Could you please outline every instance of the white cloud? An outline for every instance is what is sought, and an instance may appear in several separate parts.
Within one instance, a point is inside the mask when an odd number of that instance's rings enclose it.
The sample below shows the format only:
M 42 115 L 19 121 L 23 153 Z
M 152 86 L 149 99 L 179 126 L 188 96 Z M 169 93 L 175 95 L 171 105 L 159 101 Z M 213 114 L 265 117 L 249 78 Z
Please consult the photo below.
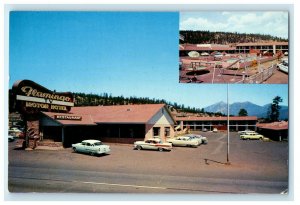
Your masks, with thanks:
M 180 29 L 183 30 L 204 30 L 217 31 L 221 29 L 225 29 L 228 25 L 227 24 L 219 23 L 215 23 L 203 18 L 189 18 L 184 21 L 180 23 Z
M 221 13 L 214 13 L 217 15 L 211 15 L 207 16 L 203 13 L 199 13 L 199 17 L 190 17 L 185 19 L 180 22 L 180 30 L 199 30 L 222 31 L 244 33 L 253 33 L 268 34 L 279 37 L 288 38 L 288 12 L 223 12 Z

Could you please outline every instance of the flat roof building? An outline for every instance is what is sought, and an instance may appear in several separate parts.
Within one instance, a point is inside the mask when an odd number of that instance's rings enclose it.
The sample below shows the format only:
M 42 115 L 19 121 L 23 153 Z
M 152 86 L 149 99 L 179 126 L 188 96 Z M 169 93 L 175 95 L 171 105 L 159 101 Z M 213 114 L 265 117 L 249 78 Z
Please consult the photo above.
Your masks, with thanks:
M 188 52 L 193 51 L 201 52 L 205 52 L 210 54 L 215 51 L 224 52 L 229 54 L 238 53 L 248 53 L 252 50 L 260 51 L 262 53 L 266 52 L 270 52 L 273 54 L 280 52 L 284 53 L 288 52 L 288 42 L 255 42 L 251 43 L 241 43 L 229 45 L 213 44 L 180 44 L 179 47 L 180 56 L 187 56 Z
M 207 129 L 205 130 L 212 131 L 215 127 L 219 130 L 227 130 L 227 117 L 222 116 L 218 117 L 204 117 L 191 116 L 187 117 L 176 117 L 177 124 L 179 124 L 181 129 L 189 128 L 191 130 L 202 130 Z M 230 131 L 241 131 L 246 129 L 255 130 L 256 130 L 257 117 L 255 116 L 234 116 L 229 118 L 230 127 Z

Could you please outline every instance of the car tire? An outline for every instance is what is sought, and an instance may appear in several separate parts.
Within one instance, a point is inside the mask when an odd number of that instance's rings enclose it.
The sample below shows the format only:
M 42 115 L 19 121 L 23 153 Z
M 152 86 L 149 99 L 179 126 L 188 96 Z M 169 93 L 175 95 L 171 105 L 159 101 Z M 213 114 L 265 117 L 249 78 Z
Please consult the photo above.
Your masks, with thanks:
M 165 150 L 162 148 L 158 148 L 158 152 L 159 151 L 161 152 Z
M 76 152 L 77 152 L 76 148 L 74 147 L 73 146 L 73 151 Z
M 142 147 L 141 146 L 137 146 L 137 150 L 142 150 Z

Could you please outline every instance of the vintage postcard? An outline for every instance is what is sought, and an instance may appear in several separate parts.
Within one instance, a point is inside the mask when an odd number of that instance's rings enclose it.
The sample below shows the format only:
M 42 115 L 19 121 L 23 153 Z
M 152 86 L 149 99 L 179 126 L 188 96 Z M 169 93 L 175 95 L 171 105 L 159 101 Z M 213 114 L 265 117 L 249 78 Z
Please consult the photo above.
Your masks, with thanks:
M 288 79 L 288 39 L 288 12 L 282 12 L 182 12 L 68 11 L 10 11 L 9 16 L 9 74 L 8 99 L 7 106 L 9 118 L 6 143 L 8 152 L 7 190 L 9 197 L 20 197 L 19 193 L 27 194 L 54 193 L 82 193 L 113 194 L 127 193 L 134 198 L 136 193 L 148 194 L 149 199 L 155 194 L 173 194 L 175 198 L 181 194 L 191 194 L 195 197 L 223 194 L 271 194 L 281 196 L 287 195 L 289 190 Z M 263 24 L 265 30 L 259 30 Z M 92 195 L 101 199 L 100 195 Z

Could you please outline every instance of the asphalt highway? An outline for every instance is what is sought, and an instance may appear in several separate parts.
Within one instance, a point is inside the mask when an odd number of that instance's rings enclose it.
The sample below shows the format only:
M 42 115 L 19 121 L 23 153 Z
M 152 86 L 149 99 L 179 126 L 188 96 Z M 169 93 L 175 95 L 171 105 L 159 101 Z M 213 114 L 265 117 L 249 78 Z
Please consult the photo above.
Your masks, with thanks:
M 116 193 L 171 194 L 175 193 L 182 194 L 269 194 L 279 194 L 288 188 L 288 142 L 243 141 L 238 139 L 237 133 L 232 133 L 230 140 L 230 165 L 226 165 L 226 159 L 227 137 L 225 133 L 202 133 L 208 137 L 208 144 L 193 148 L 176 147 L 170 152 L 164 152 L 139 150 L 133 150 L 133 145 L 110 144 L 112 152 L 108 155 L 100 156 L 91 156 L 83 154 L 75 153 L 69 148 L 61 150 L 39 150 L 27 151 L 14 149 L 14 143 L 9 143 L 8 189 L 10 193 L 110 193 Z

